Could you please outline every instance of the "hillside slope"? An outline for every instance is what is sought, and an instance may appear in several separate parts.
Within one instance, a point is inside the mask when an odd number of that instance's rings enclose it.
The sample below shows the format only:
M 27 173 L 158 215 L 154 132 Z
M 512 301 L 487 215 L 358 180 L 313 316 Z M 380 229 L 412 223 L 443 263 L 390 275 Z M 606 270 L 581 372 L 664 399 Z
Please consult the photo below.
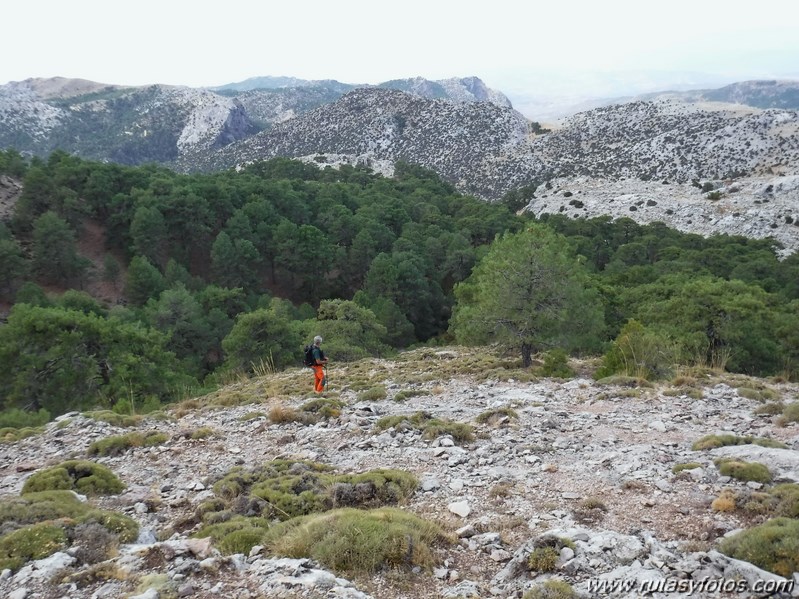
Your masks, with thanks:
M 561 551 L 553 572 L 587 597 L 631 597 L 647 581 L 741 578 L 748 581 L 780 578 L 716 552 L 718 541 L 730 531 L 755 525 L 767 516 L 754 511 L 713 509 L 711 502 L 724 493 L 745 498 L 772 488 L 722 476 L 714 460 L 723 456 L 764 463 L 777 481 L 799 483 L 799 428 L 796 422 L 778 426 L 776 417 L 761 414 L 758 396 L 796 402 L 799 386 L 710 373 L 641 389 L 579 377 L 569 381 L 532 377 L 487 352 L 454 347 L 403 353 L 395 361 L 373 360 L 331 367 L 330 397 L 342 401 L 341 413 L 312 424 L 274 418 L 308 404 L 309 371 L 298 369 L 230 385 L 210 395 L 175 406 L 167 419 L 144 418 L 137 430 L 165 432 L 168 440 L 151 448 L 134 448 L 120 455 L 95 458 L 115 471 L 129 487 L 123 495 L 99 500 L 101 507 L 130 513 L 142 526 L 141 539 L 105 564 L 105 572 L 124 567 L 126 577 L 91 576 L 99 569 L 70 562 L 68 554 L 0 578 L 0 592 L 61 597 L 69 587 L 58 582 L 68 576 L 85 596 L 121 597 L 132 591 L 145 575 L 161 574 L 175 592 L 245 597 L 304 591 L 302 596 L 397 599 L 402 597 L 513 596 L 552 575 L 531 570 L 525 565 L 533 549 L 557 538 L 569 539 L 569 551 Z M 200 527 L 193 514 L 221 497 L 210 487 L 235 466 L 250 468 L 274 459 L 313 460 L 348 473 L 377 468 L 410 470 L 420 480 L 415 495 L 401 508 L 437 522 L 459 540 L 451 547 L 437 550 L 437 567 L 431 572 L 333 577 L 314 562 L 274 559 L 258 548 L 246 555 L 222 557 L 215 546 L 188 537 Z M 0 446 L 0 491 L 5 499 L 18 493 L 31 472 L 70 457 L 83 457 L 91 442 L 131 431 L 72 413 L 47 426 L 43 434 Z M 469 424 L 477 434 L 473 440 L 462 440 L 446 431 L 427 435 L 410 421 L 380 430 L 381 417 L 422 412 L 442 420 Z M 750 444 L 693 450 L 695 441 L 719 431 L 731 436 L 769 439 L 784 443 L 784 449 Z M 631 590 L 596 589 L 600 580 L 631 580 Z M 716 597 L 717 593 L 698 590 L 691 596 Z M 675 465 L 692 464 L 686 471 L 675 475 Z

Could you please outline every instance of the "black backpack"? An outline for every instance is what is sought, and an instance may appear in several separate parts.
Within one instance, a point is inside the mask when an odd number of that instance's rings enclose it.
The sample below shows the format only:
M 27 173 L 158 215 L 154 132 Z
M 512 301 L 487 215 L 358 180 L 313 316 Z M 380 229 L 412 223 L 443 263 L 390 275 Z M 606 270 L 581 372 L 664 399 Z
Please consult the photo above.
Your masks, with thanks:
M 306 345 L 304 348 L 304 355 L 303 364 L 308 367 L 315 365 L 315 360 L 313 354 L 314 345 Z

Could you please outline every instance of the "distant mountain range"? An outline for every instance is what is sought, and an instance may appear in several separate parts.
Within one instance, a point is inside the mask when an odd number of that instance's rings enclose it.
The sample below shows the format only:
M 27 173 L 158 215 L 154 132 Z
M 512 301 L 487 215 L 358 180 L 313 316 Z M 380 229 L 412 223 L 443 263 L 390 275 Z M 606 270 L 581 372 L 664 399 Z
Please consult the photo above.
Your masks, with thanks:
M 584 175 L 608 178 L 626 177 L 680 181 L 794 171 L 799 163 L 797 117 L 799 82 L 755 81 L 739 83 L 714 90 L 652 94 L 576 114 L 550 133 L 515 110 L 506 96 L 475 77 L 431 81 L 419 78 L 389 81 L 377 86 L 355 86 L 332 80 L 308 81 L 282 77 L 263 77 L 210 89 L 167 86 L 125 87 L 68 79 L 32 79 L 0 86 L 0 146 L 42 156 L 57 148 L 88 158 L 131 164 L 157 162 L 185 172 L 230 168 L 246 162 L 278 156 L 302 158 L 323 166 L 344 162 L 365 164 L 389 174 L 396 159 L 414 162 L 434 170 L 466 192 L 494 200 L 515 189 L 555 177 Z

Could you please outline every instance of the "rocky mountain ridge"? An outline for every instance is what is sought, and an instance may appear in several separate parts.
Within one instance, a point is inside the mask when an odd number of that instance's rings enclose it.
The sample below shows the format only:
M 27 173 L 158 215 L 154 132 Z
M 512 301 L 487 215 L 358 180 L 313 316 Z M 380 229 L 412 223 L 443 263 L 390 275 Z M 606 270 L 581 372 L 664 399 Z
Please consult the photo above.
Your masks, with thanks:
M 156 446 L 133 448 L 121 455 L 95 458 L 118 474 L 128 486 L 122 496 L 100 499 L 100 508 L 120 510 L 140 522 L 140 539 L 100 565 L 81 564 L 72 549 L 0 575 L 0 593 L 17 598 L 80 596 L 100 599 L 128 596 L 141 581 L 161 576 L 162 588 L 186 597 L 331 597 L 396 599 L 414 597 L 514 597 L 550 578 L 567 582 L 582 597 L 640 597 L 646 587 L 656 599 L 674 596 L 668 585 L 693 583 L 693 597 L 723 597 L 706 582 L 745 581 L 734 597 L 757 598 L 756 581 L 770 581 L 787 591 L 770 596 L 799 597 L 799 571 L 786 579 L 717 552 L 717 542 L 761 520 L 740 510 L 715 510 L 713 500 L 725 493 L 752 496 L 767 486 L 722 475 L 715 460 L 724 456 L 765 464 L 777 482 L 799 483 L 799 430 L 796 422 L 783 425 L 762 410 L 753 390 L 785 402 L 799 400 L 799 386 L 713 373 L 637 389 L 622 383 L 598 382 L 580 375 L 573 380 L 537 379 L 524 372 L 448 374 L 452 366 L 474 354 L 462 347 L 404 353 L 397 361 L 373 360 L 337 368 L 331 395 L 344 403 L 340 414 L 313 424 L 274 421 L 266 414 L 276 406 L 300 408 L 306 400 L 307 371 L 298 370 L 235 384 L 176 408 L 167 419 L 144 418 L 137 430 L 165 432 L 167 440 Z M 320 461 L 346 473 L 376 468 L 411 470 L 420 485 L 404 509 L 441 524 L 458 541 L 438 554 L 434 571 L 349 577 L 331 572 L 313 560 L 272 557 L 256 546 L 247 554 L 224 556 L 207 540 L 189 538 L 193 530 L 177 525 L 216 495 L 211 485 L 234 466 L 254 466 L 274 458 Z M 4 498 L 18 494 L 30 473 L 68 458 L 84 456 L 91 442 L 130 431 L 74 412 L 60 417 L 40 435 L 0 446 L 0 493 Z M 381 417 L 423 411 L 443 420 L 470 423 L 478 435 L 469 442 L 444 434 L 428 438 L 408 423 L 381 430 L 375 426 Z M 550 573 L 536 572 L 527 565 L 532 551 L 555 539 L 568 539 Z M 737 438 L 763 438 L 784 444 L 783 449 L 746 444 L 695 450 L 697 439 L 720 433 Z M 386 399 L 364 400 L 350 386 L 363 375 L 386 390 Z M 158 599 L 158 590 L 139 591 L 138 598 Z
M 396 160 L 412 162 L 434 170 L 461 191 L 495 202 L 514 190 L 524 189 L 532 211 L 549 211 L 554 200 L 529 191 L 554 178 L 560 188 L 579 187 L 583 178 L 623 187 L 621 195 L 640 196 L 651 193 L 653 181 L 662 185 L 656 199 L 662 210 L 629 210 L 638 221 L 652 216 L 678 228 L 688 225 L 702 234 L 743 232 L 758 238 L 774 234 L 789 248 L 796 247 L 796 189 L 791 185 L 766 183 L 769 177 L 799 175 L 799 111 L 706 101 L 710 94 L 696 95 L 691 102 L 671 97 L 617 104 L 576 114 L 552 132 L 528 120 L 477 78 L 451 79 L 434 82 L 416 78 L 348 91 L 338 82 L 273 81 L 273 88 L 214 91 L 162 86 L 123 88 L 76 80 L 30 80 L 0 87 L 0 145 L 40 154 L 60 146 L 85 157 L 133 164 L 156 161 L 185 172 L 237 167 L 248 162 L 279 156 L 296 157 L 323 168 L 344 163 L 367 166 L 390 177 Z M 736 218 L 674 219 L 673 215 L 686 210 L 684 187 L 692 182 L 716 191 L 711 202 L 735 193 L 738 203 L 729 210 Z M 790 98 L 791 83 L 746 82 L 718 90 L 715 98 L 758 101 L 764 97 Z M 618 204 L 584 200 L 579 215 L 618 214 Z M 769 185 L 781 191 L 762 198 L 759 190 Z

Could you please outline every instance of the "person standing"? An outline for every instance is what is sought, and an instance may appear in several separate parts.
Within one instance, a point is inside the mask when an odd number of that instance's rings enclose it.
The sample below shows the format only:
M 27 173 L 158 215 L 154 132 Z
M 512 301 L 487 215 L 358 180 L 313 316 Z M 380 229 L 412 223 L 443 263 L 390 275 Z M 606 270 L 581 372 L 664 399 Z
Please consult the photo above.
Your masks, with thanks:
M 326 385 L 326 379 L 325 366 L 328 362 L 328 358 L 324 354 L 320 346 L 323 340 L 322 337 L 317 335 L 314 339 L 312 352 L 313 358 L 313 363 L 311 367 L 314 371 L 315 378 L 314 381 L 314 389 L 317 394 L 324 392 Z

